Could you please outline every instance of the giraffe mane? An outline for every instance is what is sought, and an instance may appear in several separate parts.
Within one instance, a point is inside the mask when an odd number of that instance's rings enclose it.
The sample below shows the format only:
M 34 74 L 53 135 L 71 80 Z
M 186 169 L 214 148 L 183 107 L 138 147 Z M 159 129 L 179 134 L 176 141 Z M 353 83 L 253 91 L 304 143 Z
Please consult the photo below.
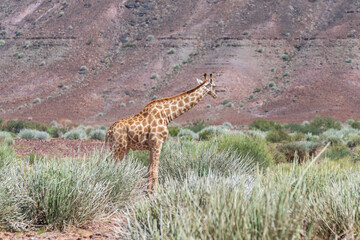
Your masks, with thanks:
M 199 85 L 191 89 L 184 92 L 178 94 L 174 96 L 158 99 L 152 101 L 145 106 L 146 107 L 152 104 L 157 102 L 161 102 L 169 100 L 174 99 L 183 95 L 185 95 L 191 93 L 207 83 L 208 81 L 208 79 L 207 79 L 204 81 Z

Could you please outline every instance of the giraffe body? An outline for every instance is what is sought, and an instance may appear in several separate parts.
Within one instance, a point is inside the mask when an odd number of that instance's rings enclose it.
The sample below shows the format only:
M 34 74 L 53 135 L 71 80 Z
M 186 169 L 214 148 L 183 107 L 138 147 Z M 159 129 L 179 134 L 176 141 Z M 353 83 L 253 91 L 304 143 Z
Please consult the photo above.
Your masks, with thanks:
M 106 135 L 106 142 L 109 146 L 115 160 L 123 160 L 130 149 L 135 150 L 150 150 L 150 158 L 148 171 L 149 183 L 148 190 L 156 189 L 156 184 L 158 177 L 159 158 L 162 146 L 168 136 L 168 131 L 167 127 L 168 123 L 185 112 L 189 110 L 199 102 L 207 93 L 215 98 L 217 97 L 211 74 L 209 79 L 205 77 L 205 82 L 199 81 L 200 85 L 190 90 L 172 97 L 155 100 L 146 105 L 143 110 L 136 115 L 124 118 L 115 122 L 109 129 Z M 210 90 L 206 85 L 210 84 Z

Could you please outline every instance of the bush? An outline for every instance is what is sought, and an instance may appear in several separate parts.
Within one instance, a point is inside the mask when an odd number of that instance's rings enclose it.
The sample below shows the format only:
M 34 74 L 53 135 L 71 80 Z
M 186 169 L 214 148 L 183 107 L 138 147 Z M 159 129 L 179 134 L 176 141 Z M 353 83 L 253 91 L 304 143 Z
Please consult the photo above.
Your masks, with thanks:
M 199 139 L 199 135 L 191 130 L 189 129 L 184 128 L 180 130 L 177 135 L 178 137 L 186 140 L 197 140 Z
M 281 60 L 288 61 L 290 60 L 290 58 L 289 54 L 285 52 L 281 57 L 283 59 Z
M 41 99 L 39 98 L 35 98 L 33 101 L 34 104 L 42 102 L 41 101 Z
M 360 160 L 360 148 L 356 148 L 354 152 L 352 153 L 351 157 L 354 162 L 359 162 Z
M 151 74 L 150 78 L 153 79 L 155 79 L 159 77 L 159 75 L 155 73 Z
M 6 45 L 4 44 L 6 43 L 5 40 L 0 40 L 0 46 Z
M 271 155 L 265 141 L 262 138 L 240 135 L 228 134 L 230 135 L 224 135 L 220 137 L 218 141 L 219 143 L 219 150 L 221 151 L 228 150 L 232 152 L 236 152 L 238 154 L 242 156 L 247 156 L 253 159 L 255 163 L 258 163 L 262 167 L 266 167 L 275 162 Z
M 285 142 L 290 140 L 290 136 L 282 129 L 273 129 L 267 134 L 266 139 L 266 140 L 270 142 L 275 143 Z
M 360 146 L 360 135 L 354 135 L 350 137 L 347 143 L 347 146 L 352 148 L 355 147 Z
M 360 121 L 354 121 L 351 125 L 352 128 L 356 129 L 360 129 Z
M 177 136 L 180 131 L 180 128 L 177 126 L 173 126 L 175 127 L 169 127 L 168 129 L 170 136 L 175 137 Z
M 146 37 L 146 41 L 150 41 L 154 39 L 154 36 L 153 35 L 149 35 Z
M 10 133 L 6 132 L 4 132 L 0 131 L 0 144 L 5 144 L 9 146 L 14 144 L 14 142 L 13 138 Z
M 229 102 L 224 106 L 229 107 L 231 107 L 229 108 L 233 107 L 233 103 Z
M 206 127 L 208 126 L 205 124 L 203 119 L 197 119 L 192 122 L 192 125 L 187 126 L 184 128 L 189 129 L 196 133 L 200 131 Z
M 176 52 L 174 48 L 170 48 L 167 52 L 167 54 L 174 54 Z
M 281 129 L 282 127 L 281 125 L 272 121 L 268 121 L 264 119 L 255 119 L 251 125 L 250 124 L 250 129 L 257 129 L 263 131 L 268 131 L 272 130 Z
M 325 156 L 331 159 L 332 160 L 340 160 L 351 155 L 351 152 L 346 145 L 342 144 L 337 144 L 332 146 L 331 146 L 326 153 Z
M 30 140 L 31 139 L 41 140 L 45 140 L 49 138 L 50 137 L 48 133 L 43 131 L 40 131 L 32 129 L 23 129 L 19 132 L 18 137 L 22 139 L 26 139 Z
M 221 103 L 221 104 L 225 105 L 230 102 L 228 99 L 223 99 Z
M 269 81 L 268 87 L 270 87 L 271 88 L 276 86 L 276 85 L 272 80 L 270 83 Z
M 82 139 L 86 139 L 87 137 L 86 133 L 83 129 L 77 128 L 78 129 L 73 129 L 70 131 L 64 134 L 63 137 L 64 138 L 72 140 Z
M 299 160 L 299 163 L 303 162 L 310 158 L 315 156 L 316 154 L 317 149 L 321 146 L 321 144 L 317 142 L 311 142 L 302 141 L 298 142 L 294 142 L 280 145 L 277 148 L 281 153 L 285 155 L 287 161 L 292 162 L 295 160 Z
M 209 126 L 202 129 L 202 130 L 198 132 L 199 138 L 201 140 L 209 140 L 213 138 L 214 137 L 219 136 L 225 133 L 229 132 L 227 128 L 222 126 Z
M 90 138 L 94 140 L 101 140 L 101 141 L 105 140 L 106 131 L 105 130 L 97 129 L 96 130 L 92 130 L 90 133 Z

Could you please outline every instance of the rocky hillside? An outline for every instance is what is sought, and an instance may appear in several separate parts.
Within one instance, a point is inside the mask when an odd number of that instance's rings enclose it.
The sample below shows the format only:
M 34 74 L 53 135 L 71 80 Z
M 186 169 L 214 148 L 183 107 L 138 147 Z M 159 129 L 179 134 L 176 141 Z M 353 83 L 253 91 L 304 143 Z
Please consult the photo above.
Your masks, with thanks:
M 35 121 L 48 122 L 52 120 L 68 119 L 78 123 L 96 123 L 108 125 L 119 118 L 136 113 L 147 103 L 155 98 L 167 97 L 194 87 L 205 72 L 213 72 L 220 92 L 219 98 L 215 100 L 208 96 L 192 110 L 179 118 L 177 122 L 185 122 L 200 118 L 213 123 L 228 121 L 234 124 L 246 124 L 259 116 L 283 122 L 310 120 L 316 115 L 331 115 L 340 121 L 352 118 L 360 119 L 360 73 L 359 69 L 360 53 L 360 1 L 348 0 L 203 0 L 199 1 L 191 0 L 176 1 L 166 0 L 104 0 L 100 1 L 50 0 L 1 0 L 0 8 L 0 119 L 31 119 Z

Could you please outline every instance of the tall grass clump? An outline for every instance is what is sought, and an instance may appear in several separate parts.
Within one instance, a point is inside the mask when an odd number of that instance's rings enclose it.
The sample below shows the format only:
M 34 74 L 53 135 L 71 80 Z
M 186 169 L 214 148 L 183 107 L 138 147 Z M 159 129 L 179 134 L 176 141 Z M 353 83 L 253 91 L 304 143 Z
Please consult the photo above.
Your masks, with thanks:
M 85 139 L 87 138 L 87 135 L 84 129 L 80 128 L 76 128 L 74 129 L 73 129 L 68 132 L 66 132 L 63 136 L 63 138 L 70 139 L 70 140 Z
M 17 136 L 22 139 L 28 139 L 28 140 L 32 139 L 41 140 L 45 140 L 49 138 L 50 136 L 47 132 L 35 130 L 33 129 L 22 129 Z
M 181 181 L 187 178 L 188 173 L 195 174 L 198 176 L 205 176 L 212 173 L 227 176 L 246 171 L 249 171 L 254 165 L 252 158 L 247 156 L 240 156 L 233 152 L 229 151 L 225 151 L 219 152 L 218 149 L 217 143 L 213 142 L 201 142 L 195 145 L 190 141 L 178 142 L 172 141 L 168 141 L 163 147 L 162 153 L 160 157 L 160 182 L 162 182 L 169 178 Z
M 249 156 L 257 163 L 262 167 L 267 167 L 274 163 L 274 159 L 270 153 L 265 140 L 258 137 L 246 136 L 238 134 L 230 134 L 221 136 L 218 140 L 218 146 L 220 151 L 228 150 L 236 153 L 243 156 Z
M 82 160 L 76 159 L 37 159 L 33 161 L 25 160 L 16 160 L 0 170 L 0 194 L 3 194 L 0 201 L 4 203 L 0 207 L 0 228 L 7 230 L 27 230 L 42 227 L 62 229 L 69 225 L 78 226 L 101 217 L 108 217 L 136 197 L 143 194 L 138 190 L 144 188 L 144 182 L 145 168 L 131 159 L 120 163 L 115 163 L 111 161 L 107 161 L 105 156 L 95 154 Z
M 0 131 L 0 144 L 5 143 L 3 144 L 9 145 L 13 145 L 14 143 L 14 142 L 13 138 L 11 134 L 7 132 Z
M 355 239 L 359 236 L 360 226 L 360 193 L 359 189 L 360 177 L 358 173 L 359 169 L 341 169 L 327 165 L 323 166 L 314 164 L 315 160 L 300 166 L 293 164 L 290 169 L 280 166 L 264 173 L 260 172 L 256 173 L 253 180 L 249 181 L 246 174 L 239 174 L 235 185 L 233 176 L 211 173 L 205 176 L 189 173 L 186 178 L 181 180 L 169 178 L 165 179 L 154 197 L 141 200 L 126 212 L 127 221 L 119 220 L 121 226 L 118 230 L 121 235 L 133 239 L 299 239 Z

